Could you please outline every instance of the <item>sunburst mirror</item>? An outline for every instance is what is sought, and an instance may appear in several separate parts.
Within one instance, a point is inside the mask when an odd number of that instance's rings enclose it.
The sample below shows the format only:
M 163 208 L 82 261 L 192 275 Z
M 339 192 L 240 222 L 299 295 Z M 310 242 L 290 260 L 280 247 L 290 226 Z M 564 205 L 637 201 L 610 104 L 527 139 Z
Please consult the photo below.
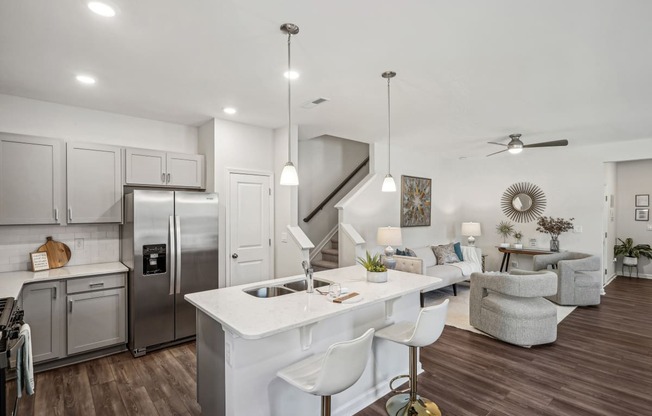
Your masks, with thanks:
M 512 185 L 504 192 L 501 201 L 501 206 L 505 215 L 516 222 L 523 223 L 532 221 L 540 217 L 546 206 L 546 200 L 545 195 L 539 187 L 533 184 L 525 182 L 520 182 Z

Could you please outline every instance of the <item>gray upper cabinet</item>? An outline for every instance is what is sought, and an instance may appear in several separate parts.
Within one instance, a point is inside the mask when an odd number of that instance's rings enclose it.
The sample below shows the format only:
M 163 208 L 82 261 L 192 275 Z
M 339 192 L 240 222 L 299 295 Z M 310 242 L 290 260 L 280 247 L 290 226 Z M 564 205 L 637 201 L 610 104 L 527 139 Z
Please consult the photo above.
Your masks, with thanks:
M 58 281 L 52 281 L 25 285 L 22 291 L 22 307 L 24 311 L 24 320 L 31 326 L 33 358 L 35 363 L 59 358 L 66 355 L 63 352 L 63 339 L 61 334 L 65 334 L 65 324 L 63 306 L 65 295 L 61 290 L 62 284 Z
M 63 170 L 62 166 L 63 154 L 63 144 L 61 140 L 46 138 L 5 133 L 0 133 L 0 224 L 60 224 L 63 220 Z
M 204 156 L 162 152 L 153 150 L 126 148 L 125 153 L 125 185 L 142 185 L 170 187 L 199 188 L 204 188 Z
M 125 183 L 132 185 L 141 185 L 166 186 L 166 152 L 152 150 L 127 148 L 125 152 Z
M 68 142 L 67 147 L 67 223 L 101 223 L 122 222 L 122 206 L 121 148 L 95 144 Z
M 167 177 L 168 185 L 178 187 L 185 187 L 202 188 L 203 186 L 204 155 L 192 155 L 172 153 L 167 153 Z

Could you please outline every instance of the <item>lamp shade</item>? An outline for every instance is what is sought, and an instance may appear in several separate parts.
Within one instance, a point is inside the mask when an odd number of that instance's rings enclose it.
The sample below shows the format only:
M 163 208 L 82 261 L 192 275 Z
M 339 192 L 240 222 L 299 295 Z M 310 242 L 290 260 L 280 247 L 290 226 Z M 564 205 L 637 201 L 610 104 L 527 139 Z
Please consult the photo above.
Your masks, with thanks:
M 393 177 L 389 174 L 387 174 L 384 179 L 381 190 L 383 192 L 396 192 L 396 185 Z
M 299 183 L 297 171 L 295 167 L 291 162 L 287 162 L 282 171 L 280 179 L 280 184 L 290 186 L 297 186 Z
M 464 222 L 461 226 L 461 235 L 466 236 L 481 236 L 481 227 L 480 223 L 476 222 Z
M 377 233 L 377 245 L 397 246 L 402 244 L 401 228 L 397 227 L 391 227 L 379 227 Z

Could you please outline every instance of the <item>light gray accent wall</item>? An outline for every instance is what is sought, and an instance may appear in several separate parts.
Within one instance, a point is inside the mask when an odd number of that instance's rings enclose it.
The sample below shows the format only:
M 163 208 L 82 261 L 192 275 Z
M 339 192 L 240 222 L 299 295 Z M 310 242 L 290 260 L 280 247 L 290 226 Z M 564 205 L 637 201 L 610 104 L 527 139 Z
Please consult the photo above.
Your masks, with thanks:
M 317 245 L 338 222 L 338 214 L 334 206 L 343 197 L 359 182 L 369 173 L 369 164 L 362 168 L 352 179 L 310 222 L 306 223 L 302 220 L 353 171 L 369 154 L 369 144 L 340 138 L 332 136 L 325 135 L 313 139 L 299 141 L 299 186 L 299 225 L 313 243 Z
M 635 221 L 635 194 L 646 194 L 652 196 L 652 184 L 650 180 L 652 176 L 652 159 L 632 161 L 622 162 L 617 163 L 616 225 L 616 237 L 624 239 L 628 237 L 633 238 L 635 244 L 652 244 L 652 231 L 647 230 L 648 225 L 652 225 L 652 221 Z M 652 275 L 652 262 L 642 256 L 639 260 L 639 273 Z M 621 262 L 619 261 L 616 267 L 616 273 L 621 274 Z M 652 209 L 652 207 L 637 207 L 643 209 Z

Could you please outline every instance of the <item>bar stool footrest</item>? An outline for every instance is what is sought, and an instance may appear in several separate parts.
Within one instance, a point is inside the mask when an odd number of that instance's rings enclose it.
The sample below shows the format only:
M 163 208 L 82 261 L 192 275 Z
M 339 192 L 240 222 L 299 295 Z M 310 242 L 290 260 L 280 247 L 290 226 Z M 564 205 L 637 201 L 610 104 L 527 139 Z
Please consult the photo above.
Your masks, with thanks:
M 399 394 L 406 393 L 410 391 L 411 384 L 409 382 L 409 375 L 400 375 L 391 379 L 390 383 L 389 384 L 390 390 L 395 394 Z M 407 389 L 399 390 L 393 387 L 394 382 L 403 378 L 407 378 L 408 380 L 408 385 Z

